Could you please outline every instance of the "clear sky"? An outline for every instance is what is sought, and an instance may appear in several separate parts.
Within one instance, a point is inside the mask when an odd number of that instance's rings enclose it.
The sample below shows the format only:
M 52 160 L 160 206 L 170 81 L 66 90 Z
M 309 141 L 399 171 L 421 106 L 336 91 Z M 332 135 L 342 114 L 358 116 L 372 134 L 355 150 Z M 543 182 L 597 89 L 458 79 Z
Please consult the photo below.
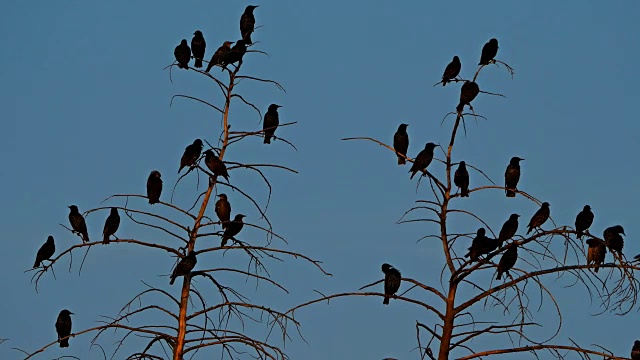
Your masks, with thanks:
M 520 188 L 551 204 L 552 215 L 557 223 L 571 224 L 584 204 L 590 204 L 595 214 L 594 231 L 599 234 L 608 226 L 621 223 L 627 232 L 626 255 L 639 253 L 636 205 L 640 199 L 637 182 L 639 76 L 638 1 L 600 2 L 429 2 L 421 1 L 381 2 L 359 1 L 276 1 L 261 3 L 255 14 L 260 26 L 253 37 L 270 56 L 248 54 L 244 73 L 278 80 L 286 87 L 287 95 L 268 85 L 242 84 L 239 88 L 264 111 L 270 103 L 279 103 L 282 122 L 298 121 L 298 126 L 279 129 L 278 134 L 297 144 L 298 153 L 279 141 L 265 147 L 257 137 L 229 150 L 228 161 L 275 162 L 298 169 L 299 175 L 267 170 L 274 188 L 269 213 L 276 231 L 287 238 L 291 248 L 321 260 L 334 277 L 325 277 L 300 260 L 272 265 L 272 276 L 282 279 L 291 293 L 288 297 L 264 285 L 251 298 L 281 310 L 317 296 L 313 289 L 326 293 L 350 291 L 381 278 L 380 265 L 388 261 L 406 276 L 436 285 L 443 262 L 439 243 L 415 240 L 436 230 L 431 225 L 395 223 L 415 200 L 432 198 L 427 186 L 416 191 L 405 167 L 398 167 L 393 154 L 372 143 L 339 141 L 347 136 L 370 136 L 389 143 L 399 123 L 408 122 L 412 157 L 428 142 L 446 143 L 452 122 L 440 127 L 440 119 L 457 105 L 460 85 L 432 87 L 454 54 L 461 58 L 464 78 L 475 72 L 483 43 L 495 36 L 501 42 L 498 56 L 516 69 L 514 81 L 503 68 L 485 68 L 479 82 L 482 89 L 507 95 L 507 99 L 481 94 L 473 105 L 489 121 L 467 121 L 468 137 L 459 137 L 453 158 L 478 166 L 499 183 L 511 156 L 525 157 Z M 142 280 L 177 294 L 179 287 L 169 288 L 166 276 L 174 260 L 165 254 L 123 245 L 93 248 L 79 277 L 77 253 L 71 274 L 65 261 L 56 268 L 57 281 L 48 273 L 36 294 L 27 271 L 32 265 L 36 251 L 51 233 L 60 249 L 79 240 L 57 224 L 67 223 L 68 205 L 77 204 L 83 212 L 113 193 L 143 193 L 147 176 L 154 168 L 162 171 L 166 196 L 175 183 L 180 154 L 198 136 L 214 142 L 219 131 L 219 116 L 201 104 L 180 99 L 169 107 L 172 94 L 194 95 L 213 102 L 220 100 L 217 88 L 205 78 L 185 71 L 173 72 L 173 85 L 163 68 L 174 60 L 173 48 L 199 28 L 208 42 L 207 57 L 225 40 L 238 40 L 238 20 L 247 3 L 235 1 L 35 2 L 6 2 L 0 15 L 0 41 L 5 55 L 0 58 L 1 97 L 0 149 L 3 214 L 0 219 L 4 249 L 0 254 L 1 321 L 0 336 L 11 341 L 0 345 L 0 358 L 20 358 L 11 347 L 33 350 L 55 339 L 54 319 L 63 307 L 74 311 L 74 331 L 94 326 L 100 315 L 112 316 L 140 289 Z M 414 323 L 431 319 L 416 307 L 396 301 L 384 308 L 379 297 L 340 299 L 298 312 L 307 344 L 296 336 L 285 348 L 293 359 L 348 359 L 417 358 Z M 546 279 L 564 308 L 564 328 L 556 342 L 568 343 L 568 336 L 583 345 L 597 343 L 627 357 L 637 333 L 637 312 L 622 318 L 607 314 L 592 318 L 599 311 L 583 288 L 564 288 L 568 280 Z M 463 200 L 497 229 L 512 211 L 523 215 L 520 229 L 537 208 L 522 198 L 507 199 L 498 191 L 489 191 Z M 72 354 L 83 359 L 96 358 L 98 351 L 89 351 L 89 336 L 71 339 L 71 347 L 63 352 L 57 346 L 41 359 Z M 257 114 L 239 103 L 232 108 L 232 123 L 235 129 L 259 129 Z M 231 178 L 263 201 L 266 187 L 251 173 L 235 171 Z M 159 234 L 135 226 L 124 218 L 118 235 L 151 239 Z M 195 178 L 179 185 L 175 201 L 182 206 L 193 200 Z M 229 200 L 254 223 L 260 215 L 235 192 Z M 87 217 L 90 234 L 98 238 L 107 212 Z M 479 224 L 458 218 L 452 225 L 460 232 L 474 232 Z M 479 350 L 506 344 L 504 338 L 473 342 Z M 199 261 L 229 264 L 242 258 L 216 255 Z M 554 314 L 546 301 L 537 318 L 548 323 Z M 498 319 L 501 313 L 477 308 L 483 318 Z M 547 326 L 538 332 L 538 341 L 554 329 Z M 472 186 L 483 182 L 472 172 Z

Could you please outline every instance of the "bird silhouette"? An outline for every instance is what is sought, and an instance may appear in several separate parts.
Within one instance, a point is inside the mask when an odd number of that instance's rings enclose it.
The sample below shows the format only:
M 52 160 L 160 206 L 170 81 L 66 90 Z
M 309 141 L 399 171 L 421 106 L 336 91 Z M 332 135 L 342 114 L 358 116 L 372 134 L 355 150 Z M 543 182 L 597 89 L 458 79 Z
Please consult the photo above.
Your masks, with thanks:
M 583 237 L 585 231 L 592 225 L 594 218 L 594 214 L 593 214 L 589 205 L 585 205 L 583 209 L 577 216 L 575 222 L 575 227 L 577 234 L 577 238 L 580 239 Z
M 110 215 L 106 219 L 103 231 L 103 244 L 107 244 L 111 241 L 109 239 L 112 234 L 113 236 L 118 229 L 120 222 L 120 217 L 116 207 L 112 207 L 110 211 Z
M 40 248 L 37 253 L 35 262 L 33 268 L 36 268 L 40 266 L 44 260 L 48 260 L 52 257 L 55 252 L 55 242 L 53 236 L 48 236 L 46 241 Z
M 67 309 L 63 309 L 59 314 L 55 324 L 56 329 L 58 337 L 58 341 L 61 348 L 69 347 L 69 338 L 63 339 L 71 334 L 72 325 L 71 314 L 74 314 Z
M 516 262 L 518 257 L 517 250 L 517 245 L 514 243 L 512 243 L 502 256 L 499 262 L 497 269 L 497 275 L 496 280 L 500 280 L 503 274 L 508 274 L 510 269 L 512 269 Z
M 480 61 L 478 65 L 487 65 L 491 63 L 494 59 L 497 54 L 499 48 L 498 43 L 498 39 L 492 38 L 484 45 L 482 50 L 481 57 Z
M 185 167 L 190 166 L 188 167 L 194 166 L 199 157 L 200 157 L 203 146 L 203 143 L 201 139 L 197 139 L 191 144 L 186 147 L 182 156 L 178 173 Z
M 594 270 L 597 274 L 600 265 L 604 263 L 606 255 L 607 249 L 606 251 L 606 246 L 604 242 L 595 238 L 591 238 L 586 240 L 588 246 L 587 259 L 587 265 L 595 264 Z
M 153 170 L 150 174 L 148 178 L 146 188 L 147 192 L 147 196 L 149 204 L 155 204 L 159 202 L 162 190 L 163 184 L 161 177 L 160 171 Z
M 205 71 L 206 71 L 208 74 L 213 66 L 223 66 L 229 53 L 231 49 L 231 44 L 233 44 L 233 41 L 225 41 L 222 46 L 220 46 L 212 56 L 211 60 L 209 62 Z
M 81 235 L 83 242 L 90 242 L 89 238 L 86 223 L 84 217 L 80 214 L 78 209 L 76 205 L 69 206 L 69 210 L 70 208 L 69 219 L 70 224 L 74 232 Z
M 191 42 L 191 49 L 195 60 L 194 63 L 194 68 L 202 68 L 202 61 L 205 55 L 206 47 L 206 42 L 201 31 L 198 30 L 194 32 L 194 36 Z
M 180 44 L 176 47 L 174 51 L 174 55 L 178 63 L 179 68 L 189 69 L 188 65 L 190 61 L 191 57 L 191 50 L 188 45 L 186 39 L 182 39 Z
M 521 172 L 520 170 L 520 166 L 519 162 L 525 159 L 517 157 L 512 157 L 509 164 L 506 169 L 505 174 L 505 192 L 507 197 L 515 197 L 517 193 L 513 190 L 517 190 L 517 185 L 519 181 Z
M 404 165 L 406 162 L 405 158 L 408 150 L 409 143 L 409 139 L 407 129 L 408 124 L 400 124 L 397 131 L 394 135 L 393 142 L 394 150 L 398 153 L 404 155 L 404 156 L 397 155 L 398 161 L 398 165 Z
M 219 219 L 221 223 L 222 228 L 224 229 L 227 227 L 227 223 L 230 221 L 231 207 L 226 194 L 218 194 L 219 200 L 215 204 L 215 212 Z
M 253 13 L 254 9 L 258 7 L 257 5 L 248 5 L 245 10 L 241 17 L 240 22 L 240 29 L 243 41 L 244 39 L 248 45 L 252 44 L 251 35 L 254 30 L 255 22 L 255 18 Z
M 457 77 L 459 74 L 461 70 L 461 64 L 460 60 L 458 56 L 454 56 L 451 62 L 446 67 L 442 77 L 442 82 L 443 86 L 444 86 L 453 79 Z
M 189 275 L 194 268 L 197 263 L 196 252 L 191 250 L 188 255 L 180 260 L 174 269 L 170 279 L 170 285 L 173 285 L 177 277 Z
M 454 174 L 454 183 L 460 190 L 460 197 L 469 197 L 469 174 L 467 170 L 465 161 L 460 161 L 459 165 Z
M 233 221 L 228 222 L 225 230 L 222 237 L 221 243 L 221 247 L 226 246 L 228 239 L 234 239 L 235 236 L 239 234 L 242 229 L 244 224 L 242 219 L 247 216 L 240 214 L 236 214 Z
M 388 305 L 391 296 L 395 294 L 399 290 L 401 283 L 402 277 L 400 272 L 392 266 L 386 263 L 382 264 L 382 271 L 385 275 L 384 284 L 384 290 L 385 296 L 382 304 Z
M 263 127 L 264 137 L 264 144 L 270 144 L 270 141 L 279 125 L 279 119 L 278 108 L 283 107 L 276 104 L 271 104 L 268 109 L 264 117 Z
M 550 206 L 548 202 L 543 202 L 540 208 L 536 212 L 530 220 L 528 227 L 527 235 L 535 228 L 540 228 L 548 219 L 550 215 Z
M 205 164 L 210 171 L 215 175 L 224 177 L 228 182 L 229 176 L 226 166 L 223 161 L 219 159 L 219 157 L 214 154 L 212 150 L 209 149 L 204 152 L 205 156 Z
M 432 162 L 434 154 L 434 148 L 438 146 L 433 143 L 427 143 L 424 148 L 416 157 L 409 172 L 412 173 L 409 179 L 412 179 L 419 170 L 426 174 L 426 170 L 429 164 Z

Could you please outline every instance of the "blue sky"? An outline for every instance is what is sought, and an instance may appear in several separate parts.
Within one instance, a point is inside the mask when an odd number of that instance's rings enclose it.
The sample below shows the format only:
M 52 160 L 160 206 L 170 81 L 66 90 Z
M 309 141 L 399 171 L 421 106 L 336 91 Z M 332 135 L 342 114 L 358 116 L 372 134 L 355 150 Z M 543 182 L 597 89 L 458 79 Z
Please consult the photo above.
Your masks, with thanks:
M 520 188 L 550 203 L 555 222 L 572 224 L 578 211 L 588 202 L 596 215 L 593 229 L 598 233 L 610 225 L 622 224 L 627 232 L 626 255 L 638 254 L 635 205 L 638 201 L 636 155 L 639 151 L 636 103 L 640 94 L 636 61 L 640 53 L 637 2 L 474 2 L 440 3 L 413 1 L 376 3 L 361 1 L 265 2 L 256 10 L 258 47 L 271 55 L 250 54 L 243 67 L 245 73 L 274 79 L 285 85 L 287 95 L 270 86 L 244 83 L 238 89 L 265 111 L 269 103 L 279 103 L 282 122 L 298 121 L 298 126 L 279 129 L 277 134 L 296 143 L 298 153 L 279 141 L 265 147 L 257 137 L 229 150 L 227 160 L 248 162 L 273 161 L 298 169 L 299 175 L 267 170 L 274 188 L 269 214 L 276 230 L 288 239 L 290 248 L 322 261 L 333 277 L 325 277 L 299 260 L 272 264 L 272 273 L 292 291 L 288 297 L 263 285 L 251 298 L 283 309 L 315 297 L 314 288 L 325 293 L 352 291 L 381 277 L 380 264 L 388 261 L 406 276 L 437 285 L 442 259 L 439 243 L 415 240 L 436 230 L 425 224 L 395 224 L 416 199 L 432 198 L 426 186 L 416 192 L 405 167 L 397 166 L 393 154 L 372 143 L 339 141 L 347 136 L 370 136 L 389 143 L 399 123 L 408 122 L 412 157 L 429 141 L 447 143 L 451 121 L 440 127 L 440 119 L 457 105 L 459 86 L 432 87 L 454 54 L 461 58 L 464 78 L 474 74 L 483 44 L 493 36 L 501 42 L 498 56 L 516 69 L 515 80 L 496 66 L 483 70 L 479 82 L 482 89 L 507 95 L 507 99 L 480 94 L 473 106 L 489 120 L 467 121 L 468 137 L 459 137 L 453 158 L 478 166 L 499 183 L 511 156 L 525 157 Z M 0 39 L 5 55 L 0 60 L 2 118 L 0 136 L 4 212 L 0 220 L 5 246 L 0 258 L 2 289 L 0 337 L 11 341 L 0 345 L 1 358 L 18 357 L 11 347 L 33 350 L 55 339 L 54 321 L 62 307 L 74 311 L 74 331 L 93 326 L 100 315 L 113 315 L 140 289 L 142 280 L 177 293 L 178 287 L 168 288 L 166 276 L 173 262 L 169 256 L 124 245 L 93 248 L 80 277 L 75 256 L 71 274 L 65 261 L 56 268 L 57 281 L 47 274 L 37 294 L 26 274 L 40 245 L 52 234 L 59 249 L 78 241 L 57 224 L 67 222 L 68 205 L 75 204 L 84 212 L 112 193 L 142 193 L 150 170 L 162 171 L 166 191 L 173 187 L 182 150 L 198 136 L 213 141 L 219 132 L 219 116 L 200 104 L 181 99 L 168 107 L 172 94 L 185 94 L 219 102 L 218 89 L 203 77 L 185 71 L 173 72 L 173 85 L 163 68 L 173 61 L 173 48 L 199 28 L 208 42 L 207 57 L 224 41 L 239 38 L 238 19 L 247 3 L 199 1 L 178 2 L 50 2 L 6 3 L 0 18 Z M 379 298 L 350 298 L 317 305 L 297 313 L 308 344 L 296 337 L 285 347 L 292 359 L 349 359 L 416 358 L 414 320 L 430 321 L 425 313 L 397 301 L 384 308 Z M 590 316 L 598 311 L 582 288 L 565 289 L 566 280 L 546 279 L 564 308 L 564 328 L 556 342 L 598 343 L 626 357 L 634 341 L 636 311 L 622 319 L 612 315 Z M 465 198 L 467 209 L 477 211 L 496 228 L 514 211 L 523 215 L 520 229 L 537 208 L 521 198 L 507 199 L 495 190 Z M 236 103 L 231 114 L 234 129 L 259 129 L 258 116 L 248 107 Z M 266 188 L 250 172 L 232 172 L 232 180 L 264 201 Z M 57 347 L 42 358 L 71 354 L 84 359 L 93 357 L 86 337 L 71 339 L 71 348 L 62 353 Z M 118 235 L 151 239 L 158 235 L 124 220 Z M 175 201 L 183 206 L 194 198 L 194 177 L 179 185 Z M 255 223 L 260 215 L 235 193 L 229 196 L 233 206 Z M 100 234 L 107 211 L 86 219 L 93 238 Z M 478 225 L 460 217 L 451 224 L 459 232 L 474 232 Z M 479 349 L 505 345 L 504 338 L 474 342 Z M 210 261 L 237 265 L 240 257 L 211 256 Z M 545 323 L 554 319 L 548 302 L 537 316 Z M 499 312 L 479 309 L 482 318 L 499 318 Z M 472 173 L 472 186 L 482 181 Z M 247 232 L 262 242 L 262 234 Z

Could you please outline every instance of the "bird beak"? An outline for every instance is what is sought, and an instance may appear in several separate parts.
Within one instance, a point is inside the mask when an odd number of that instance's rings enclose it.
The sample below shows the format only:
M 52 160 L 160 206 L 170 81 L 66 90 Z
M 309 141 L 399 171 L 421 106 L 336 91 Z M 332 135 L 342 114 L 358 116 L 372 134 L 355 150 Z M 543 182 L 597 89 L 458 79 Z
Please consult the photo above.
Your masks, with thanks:
M 626 236 L 625 232 L 623 231 L 622 230 L 622 234 Z
M 75 314 L 71 312 L 70 312 L 70 314 Z
M 279 108 L 284 106 L 278 105 L 275 105 Z

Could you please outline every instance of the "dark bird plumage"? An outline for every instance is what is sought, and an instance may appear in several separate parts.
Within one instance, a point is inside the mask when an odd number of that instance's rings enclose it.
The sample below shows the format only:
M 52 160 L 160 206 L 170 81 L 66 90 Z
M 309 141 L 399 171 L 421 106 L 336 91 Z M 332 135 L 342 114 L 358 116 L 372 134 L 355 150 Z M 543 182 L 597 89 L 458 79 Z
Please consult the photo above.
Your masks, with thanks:
M 604 230 L 603 237 L 605 241 L 608 248 L 613 252 L 617 252 L 621 257 L 622 251 L 624 244 L 624 240 L 621 234 L 626 235 L 622 226 L 617 224 L 616 226 L 610 227 Z
M 148 178 L 146 187 L 147 195 L 148 200 L 149 204 L 154 204 L 159 202 L 162 190 L 163 184 L 161 177 L 160 171 L 153 170 L 150 174 Z
M 241 61 L 243 57 L 247 50 L 246 43 L 243 39 L 236 41 L 235 45 L 231 48 L 224 58 L 222 65 L 225 69 L 227 65 L 235 63 Z
M 70 335 L 72 327 L 72 321 L 70 315 L 73 313 L 66 309 L 63 309 L 59 314 L 56 321 L 55 325 L 58 337 L 58 341 L 61 347 L 69 347 L 69 339 L 59 340 Z
M 209 149 L 204 152 L 205 156 L 205 164 L 210 171 L 215 175 L 224 177 L 228 182 L 229 176 L 226 166 L 223 161 L 219 159 L 219 157 L 214 154 L 212 150 Z
M 516 233 L 519 225 L 518 218 L 521 215 L 515 214 L 511 214 L 509 218 L 503 225 L 499 233 L 498 240 L 500 247 L 506 241 L 512 238 Z
M 178 173 L 185 167 L 189 166 L 190 167 L 194 165 L 200 156 L 203 148 L 203 143 L 201 139 L 195 139 L 194 142 L 186 147 L 182 156 Z
M 194 36 L 191 42 L 191 49 L 195 60 L 194 67 L 198 68 L 202 68 L 202 61 L 205 55 L 206 47 L 206 42 L 201 31 L 198 30 L 194 32 Z
M 219 47 L 213 55 L 206 69 L 207 74 L 211 69 L 212 67 L 217 65 L 219 66 L 223 66 L 229 53 L 231 49 L 231 44 L 233 44 L 233 41 L 225 41 L 222 46 Z
M 226 194 L 218 194 L 219 200 L 215 204 L 215 212 L 219 219 L 221 223 L 222 229 L 226 229 L 228 221 L 230 220 L 231 206 L 229 202 Z
M 464 105 L 468 105 L 471 107 L 471 103 L 480 92 L 480 88 L 479 88 L 478 84 L 472 81 L 465 81 L 461 88 L 460 99 L 459 103 L 456 108 L 456 112 L 460 113 L 464 110 Z
M 442 82 L 443 86 L 444 86 L 453 79 L 457 77 L 459 74 L 461 70 L 461 64 L 460 60 L 458 56 L 454 56 L 452 61 L 446 67 L 442 77 Z
M 244 224 L 242 219 L 247 216 L 241 214 L 236 214 L 233 221 L 228 222 L 225 230 L 222 237 L 221 243 L 221 247 L 225 246 L 228 240 L 234 238 L 242 229 Z
M 595 264 L 594 271 L 597 273 L 599 269 L 599 265 L 603 264 L 605 260 L 606 252 L 607 252 L 605 243 L 599 239 L 592 238 L 585 240 L 588 246 L 587 259 L 587 265 Z
M 516 193 L 514 190 L 517 190 L 517 185 L 519 181 L 521 172 L 520 171 L 520 166 L 519 162 L 525 159 L 517 157 L 512 157 L 509 164 L 506 169 L 505 174 L 505 192 L 507 197 L 515 197 Z M 510 191 L 509 189 L 514 189 Z
M 409 171 L 413 174 L 411 174 L 410 179 L 412 179 L 419 170 L 426 174 L 426 170 L 429 164 L 432 162 L 434 154 L 434 148 L 438 146 L 431 142 L 426 144 L 424 149 L 417 155 L 412 166 Z
M 48 260 L 52 257 L 55 252 L 55 242 L 53 236 L 48 236 L 46 241 L 40 248 L 37 253 L 35 262 L 33 268 L 36 268 L 40 266 L 44 260 Z
M 529 222 L 528 227 L 527 236 L 534 228 L 540 228 L 548 219 L 550 215 L 550 206 L 548 202 L 543 202 L 541 206 L 532 217 Z
M 70 210 L 69 217 L 69 221 L 72 228 L 75 232 L 81 235 L 83 242 L 90 242 L 89 238 L 86 223 L 84 217 L 80 214 L 78 209 L 76 205 L 69 206 Z
M 240 29 L 242 37 L 248 45 L 252 44 L 251 35 L 254 30 L 255 22 L 255 18 L 253 13 L 254 9 L 259 6 L 250 5 L 246 7 L 244 12 L 241 17 L 240 22 Z
M 174 269 L 170 279 L 170 285 L 173 285 L 176 278 L 181 276 L 185 276 L 189 274 L 194 268 L 197 263 L 197 260 L 195 251 L 191 251 L 187 256 L 181 259 Z
M 279 115 L 277 109 L 283 106 L 275 104 L 271 104 L 268 109 L 264 117 L 263 125 L 264 139 L 264 144 L 270 144 L 270 141 L 274 134 L 279 124 Z
M 498 265 L 497 271 L 497 275 L 496 279 L 499 281 L 504 273 L 508 274 L 509 270 L 513 268 L 518 258 L 517 250 L 517 246 L 514 242 L 504 253 L 501 258 Z
M 178 67 L 181 68 L 189 69 L 188 65 L 190 61 L 191 57 L 191 50 L 188 45 L 186 39 L 182 39 L 180 45 L 177 46 L 174 51 L 174 55 L 178 63 Z
M 459 165 L 454 174 L 454 183 L 460 190 L 460 197 L 469 197 L 469 185 L 470 181 L 469 178 L 469 174 L 467 170 L 465 161 L 460 161 Z
M 498 39 L 492 38 L 484 45 L 482 50 L 481 57 L 480 61 L 478 65 L 487 65 L 494 59 L 497 54 L 499 48 L 498 43 Z
M 498 241 L 490 238 L 486 236 L 486 231 L 484 228 L 480 228 L 477 230 L 476 237 L 472 241 L 472 245 L 468 248 L 468 252 L 464 257 L 470 259 L 470 261 L 477 261 L 481 255 L 487 254 L 493 251 L 498 248 Z
M 392 266 L 386 263 L 382 264 L 382 271 L 385 275 L 384 284 L 384 290 L 385 296 L 382 304 L 389 305 L 390 296 L 395 294 L 399 290 L 401 283 L 402 277 L 400 272 Z
M 592 225 L 594 218 L 594 214 L 593 214 L 589 205 L 585 205 L 583 209 L 577 216 L 575 222 L 575 228 L 577 233 L 577 237 L 579 240 L 583 236 L 585 231 Z
M 394 150 L 398 153 L 404 155 L 405 157 L 398 155 L 398 165 L 402 165 L 406 163 L 406 159 L 405 159 L 408 149 L 409 143 L 409 139 L 407 129 L 408 124 L 400 124 L 397 131 L 394 135 L 393 142 Z
M 110 213 L 105 222 L 103 233 L 103 244 L 108 244 L 110 236 L 115 234 L 119 227 L 120 221 L 120 217 L 118 211 L 116 207 L 112 207 Z
M 631 359 L 634 360 L 640 360 L 640 341 L 636 339 L 632 348 L 631 355 Z

